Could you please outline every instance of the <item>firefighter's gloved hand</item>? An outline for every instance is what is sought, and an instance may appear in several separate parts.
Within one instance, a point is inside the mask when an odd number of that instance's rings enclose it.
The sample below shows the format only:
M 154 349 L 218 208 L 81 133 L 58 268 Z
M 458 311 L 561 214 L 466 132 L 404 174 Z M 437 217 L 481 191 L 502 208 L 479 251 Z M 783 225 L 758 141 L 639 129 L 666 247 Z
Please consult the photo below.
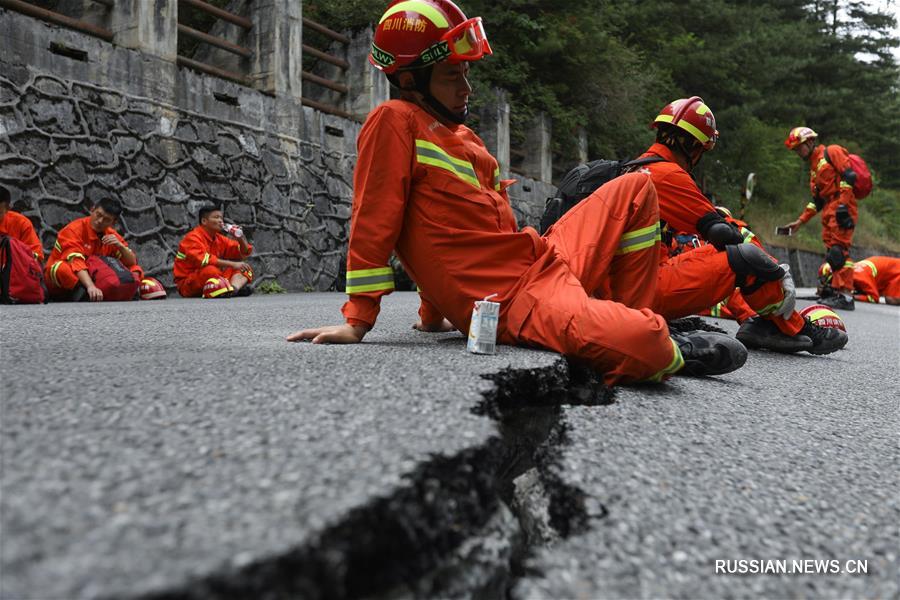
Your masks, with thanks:
M 794 282 L 790 272 L 790 268 L 788 264 L 780 264 L 785 273 L 781 281 L 784 294 L 784 299 L 781 304 L 774 313 L 784 318 L 788 319 L 795 310 L 796 300 L 796 291 Z
M 836 220 L 840 228 L 845 229 L 854 229 L 855 224 L 850 214 L 849 209 L 846 204 L 839 204 L 835 214 Z

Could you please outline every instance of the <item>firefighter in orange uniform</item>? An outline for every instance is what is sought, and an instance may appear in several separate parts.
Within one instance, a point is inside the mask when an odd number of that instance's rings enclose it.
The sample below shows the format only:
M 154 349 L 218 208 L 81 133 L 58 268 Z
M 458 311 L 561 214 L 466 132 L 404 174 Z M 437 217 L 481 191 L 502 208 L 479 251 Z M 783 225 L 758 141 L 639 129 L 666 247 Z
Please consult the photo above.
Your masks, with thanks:
M 663 379 L 678 371 L 693 374 L 718 374 L 739 368 L 746 358 L 746 349 L 731 337 L 704 332 L 670 333 L 664 319 L 647 308 L 653 302 L 659 241 L 657 204 L 653 187 L 648 176 L 636 173 L 618 178 L 572 209 L 541 238 L 533 228 L 518 229 L 505 188 L 512 182 L 501 179 L 498 164 L 475 134 L 465 125 L 470 91 L 467 75 L 470 63 L 491 52 L 479 18 L 469 19 L 449 0 L 393 1 L 377 26 L 370 62 L 401 90 L 401 98 L 384 103 L 371 113 L 359 135 L 347 267 L 347 301 L 342 308 L 345 324 L 298 331 L 288 336 L 289 341 L 311 340 L 315 343 L 357 343 L 374 326 L 382 297 L 394 289 L 389 257 L 394 250 L 419 288 L 422 301 L 416 328 L 423 331 L 468 330 L 474 302 L 493 294 L 501 306 L 498 334 L 499 343 L 539 346 L 582 359 L 603 372 L 607 383 Z
M 657 157 L 663 159 L 643 166 L 651 175 L 658 194 L 661 220 L 673 231 L 695 235 L 708 243 L 673 257 L 663 254 L 654 309 L 667 318 L 676 318 L 702 311 L 732 295 L 736 287 L 740 289 L 744 302 L 760 316 L 744 320 L 736 337 L 749 348 L 761 348 L 786 353 L 804 351 L 816 354 L 826 354 L 842 348 L 847 342 L 846 334 L 836 329 L 820 327 L 799 315 L 794 309 L 794 288 L 788 270 L 766 253 L 749 228 L 729 221 L 700 190 L 690 174 L 705 152 L 713 149 L 718 137 L 714 114 L 699 96 L 674 100 L 664 107 L 651 125 L 657 132 L 657 141 L 641 157 Z
M 210 298 L 251 295 L 253 289 L 248 285 L 253 279 L 252 267 L 245 261 L 252 253 L 252 247 L 247 241 L 241 228 L 234 225 L 225 225 L 223 211 L 212 203 L 201 207 L 199 211 L 199 225 L 189 232 L 180 242 L 173 269 L 175 283 L 180 294 L 184 297 L 201 297 Z M 223 230 L 228 232 L 234 239 L 224 236 Z
M 874 256 L 855 262 L 853 270 L 853 286 L 855 299 L 862 302 L 878 303 L 882 296 L 887 304 L 900 304 L 900 258 L 884 256 Z M 819 279 L 822 286 L 821 290 L 829 290 L 820 294 L 825 297 L 829 296 L 832 277 L 832 268 L 827 262 L 822 264 L 819 270 Z
M 849 168 L 848 150 L 838 145 L 816 145 L 818 134 L 808 127 L 796 127 L 790 131 L 785 146 L 810 163 L 810 190 L 813 198 L 798 218 L 785 226 L 792 233 L 821 211 L 822 239 L 826 248 L 825 260 L 833 270 L 832 286 L 835 292 L 832 296 L 820 299 L 821 303 L 836 309 L 854 310 L 854 302 L 852 294 L 853 282 L 853 262 L 850 258 L 849 251 L 857 218 L 857 200 L 853 192 L 852 182 L 840 176 Z
M 25 216 L 10 209 L 11 195 L 7 188 L 0 186 L 0 234 L 7 235 L 24 243 L 32 252 L 39 263 L 43 263 L 44 257 L 42 246 L 31 221 Z
M 103 293 L 94 283 L 88 271 L 86 261 L 91 255 L 115 257 L 129 270 L 139 282 L 144 278 L 143 271 L 137 262 L 136 256 L 122 236 L 112 227 L 122 212 L 121 204 L 117 200 L 110 198 L 102 198 L 91 210 L 89 216 L 77 219 L 64 227 L 59 233 L 45 268 L 45 279 L 51 298 L 62 300 L 68 299 L 79 300 L 85 294 L 90 301 L 103 301 Z

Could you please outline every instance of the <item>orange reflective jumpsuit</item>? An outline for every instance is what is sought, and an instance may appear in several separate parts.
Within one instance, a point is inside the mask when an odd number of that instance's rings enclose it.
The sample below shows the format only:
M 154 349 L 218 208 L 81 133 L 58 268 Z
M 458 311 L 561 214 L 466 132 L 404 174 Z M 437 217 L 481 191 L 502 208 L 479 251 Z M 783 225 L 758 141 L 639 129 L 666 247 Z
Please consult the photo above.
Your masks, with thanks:
M 114 234 L 123 244 L 128 245 L 120 234 L 111 228 L 107 228 L 102 235 L 98 235 L 90 226 L 90 217 L 84 217 L 72 221 L 59 232 L 45 269 L 45 279 L 50 296 L 60 296 L 74 289 L 79 282 L 76 273 L 88 269 L 85 262 L 88 256 L 109 256 L 121 259 L 121 253 L 115 245 L 104 245 L 101 241 L 102 236 Z M 129 268 L 139 282 L 143 277 L 143 269 L 137 263 Z
M 655 192 L 647 175 L 627 175 L 606 186 L 572 209 L 541 238 L 533 228 L 518 229 L 505 188 L 510 182 L 500 180 L 498 164 L 472 130 L 462 125 L 447 127 L 418 106 L 403 100 L 390 100 L 372 111 L 359 135 L 347 267 L 347 292 L 350 297 L 341 309 L 348 324 L 374 326 L 382 297 L 395 289 L 389 259 L 393 250 L 420 289 L 422 322 L 437 323 L 443 315 L 461 331 L 467 331 L 474 302 L 494 293 L 501 304 L 498 342 L 539 346 L 585 360 L 605 374 L 606 383 L 663 378 L 680 368 L 683 361 L 663 319 L 646 308 L 652 303 L 656 276 L 659 231 Z
M 247 254 L 241 254 L 240 243 L 219 233 L 212 234 L 199 224 L 181 240 L 173 266 L 174 280 L 180 295 L 184 297 L 200 297 L 205 283 L 208 279 L 221 276 L 229 280 L 238 270 L 231 268 L 221 269 L 218 265 L 219 258 L 227 260 L 244 261 L 252 252 L 252 246 L 249 246 Z M 253 278 L 252 270 L 242 270 L 241 273 L 251 282 Z
M 44 256 L 41 243 L 29 218 L 15 211 L 9 209 L 0 221 L 0 234 L 5 234 L 22 242 L 27 245 L 32 252 L 39 263 L 43 262 Z
M 666 253 L 661 258 L 660 273 L 654 310 L 669 319 L 695 314 L 717 304 L 734 293 L 736 284 L 735 274 L 729 265 L 726 252 L 717 250 L 714 246 L 707 244 L 670 258 Z M 705 215 L 715 210 L 713 204 L 700 190 L 688 172 L 676 163 L 672 151 L 663 144 L 655 143 L 641 157 L 660 156 L 664 161 L 647 164 L 643 168 L 649 170 L 658 194 L 661 218 L 672 230 L 700 236 L 697 222 Z M 785 299 L 780 281 L 769 281 L 751 294 L 742 297 L 748 306 L 761 316 L 773 321 L 784 334 L 792 336 L 797 334 L 804 325 L 804 320 L 795 310 L 788 319 L 773 314 Z M 749 230 L 742 231 L 745 241 L 761 246 Z M 746 283 L 753 283 L 752 275 Z
M 900 301 L 900 258 L 881 256 L 873 256 L 861 261 L 856 262 L 853 269 L 853 275 L 855 298 L 861 301 L 878 303 L 881 296 L 894 300 Z
M 828 154 L 833 164 L 829 164 L 825 157 L 825 145 L 818 145 L 810 155 L 810 190 L 814 200 L 809 202 L 798 219 L 805 224 L 821 210 L 822 232 L 822 239 L 827 250 L 836 245 L 843 251 L 844 263 L 843 268 L 833 268 L 832 285 L 835 289 L 848 290 L 852 289 L 853 275 L 853 263 L 849 255 L 854 229 L 841 227 L 836 216 L 839 205 L 846 205 L 854 223 L 858 223 L 858 214 L 857 201 L 853 193 L 852 185 L 841 179 L 840 175 L 849 165 L 848 150 L 837 145 L 828 145 Z

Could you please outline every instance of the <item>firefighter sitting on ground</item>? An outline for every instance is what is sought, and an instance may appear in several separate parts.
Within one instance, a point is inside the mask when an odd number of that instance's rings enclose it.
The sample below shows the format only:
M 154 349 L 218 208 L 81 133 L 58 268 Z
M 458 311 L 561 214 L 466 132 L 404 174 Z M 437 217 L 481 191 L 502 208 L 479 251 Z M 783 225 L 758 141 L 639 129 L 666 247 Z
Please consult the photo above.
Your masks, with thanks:
M 249 296 L 253 289 L 248 285 L 253 279 L 252 267 L 245 261 L 252 253 L 252 247 L 247 241 L 241 228 L 235 225 L 225 224 L 223 210 L 218 206 L 210 203 L 199 207 L 199 224 L 181 240 L 173 267 L 175 283 L 180 294 L 184 297 L 220 298 L 234 296 Z
M 42 246 L 30 219 L 20 213 L 11 210 L 11 193 L 6 187 L 0 186 L 0 235 L 7 235 L 12 238 L 19 240 L 29 248 L 37 261 L 42 264 L 44 257 Z
M 863 302 L 878 303 L 882 297 L 887 304 L 900 305 L 900 258 L 884 256 L 874 256 L 855 262 L 853 269 L 853 292 L 855 300 Z M 826 262 L 821 265 L 819 271 L 820 286 L 818 292 L 820 297 L 825 298 L 830 297 L 834 293 L 831 287 L 833 272 L 831 265 Z
M 664 318 L 649 309 L 655 294 L 659 246 L 658 211 L 654 187 L 646 174 L 625 174 L 594 193 L 570 211 L 541 238 L 533 228 L 518 229 L 505 189 L 512 182 L 501 180 L 498 164 L 478 137 L 465 124 L 471 90 L 467 77 L 470 63 L 491 52 L 479 18 L 469 19 L 449 0 L 393 1 L 377 26 L 370 60 L 400 90 L 402 98 L 388 101 L 371 112 L 359 135 L 347 268 L 347 301 L 342 308 L 345 324 L 298 331 L 288 336 L 289 341 L 311 340 L 315 343 L 357 343 L 374 326 L 382 297 L 394 289 L 389 260 L 393 249 L 421 290 L 418 329 L 427 331 L 468 330 L 473 303 L 495 293 L 500 306 L 498 342 L 542 347 L 584 360 L 605 374 L 606 383 L 664 379 L 673 373 L 716 374 L 740 368 L 747 356 L 743 345 L 726 335 L 706 332 L 670 333 Z
M 137 282 L 141 282 L 145 277 L 134 252 L 123 238 L 113 227 L 122 211 L 119 201 L 106 196 L 94 205 L 88 216 L 74 220 L 59 231 L 58 236 L 46 265 L 44 275 L 49 294 L 52 299 L 77 301 L 87 299 L 93 302 L 104 300 L 104 294 L 91 277 L 87 262 L 91 256 L 111 257 L 117 260 L 132 273 Z
M 854 310 L 854 302 L 852 294 L 853 278 L 853 264 L 849 254 L 857 216 L 857 200 L 854 194 L 852 183 L 841 176 L 849 167 L 849 152 L 840 145 L 828 145 L 826 159 L 826 145 L 816 145 L 818 134 L 808 127 L 795 127 L 784 142 L 786 147 L 808 162 L 810 166 L 810 190 L 813 198 L 798 218 L 783 227 L 792 233 L 821 211 L 822 237 L 826 250 L 825 259 L 834 272 L 831 284 L 835 292 L 832 296 L 820 299 L 821 303 L 836 309 Z
M 659 281 L 653 309 L 669 320 L 700 312 L 734 295 L 736 286 L 744 303 L 758 315 L 743 321 L 736 338 L 749 348 L 758 348 L 787 353 L 805 351 L 815 354 L 827 354 L 842 348 L 847 342 L 846 333 L 835 329 L 821 327 L 795 312 L 793 284 L 786 265 L 782 266 L 763 250 L 758 240 L 745 225 L 718 211 L 693 180 L 691 173 L 706 152 L 713 149 L 718 137 L 714 114 L 699 96 L 674 100 L 662 109 L 651 125 L 657 132 L 656 142 L 641 157 L 658 157 L 664 160 L 645 164 L 642 168 L 649 171 L 657 192 L 661 219 L 671 231 L 698 236 L 704 244 L 675 256 L 662 255 L 659 273 Z

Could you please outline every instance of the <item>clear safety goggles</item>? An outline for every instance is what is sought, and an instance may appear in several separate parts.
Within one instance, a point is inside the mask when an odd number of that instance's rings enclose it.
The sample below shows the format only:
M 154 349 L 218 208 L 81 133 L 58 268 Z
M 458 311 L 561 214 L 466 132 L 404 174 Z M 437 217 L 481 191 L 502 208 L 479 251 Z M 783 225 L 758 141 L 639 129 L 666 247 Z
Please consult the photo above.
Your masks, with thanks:
M 475 17 L 466 20 L 455 27 L 442 36 L 441 41 L 446 42 L 449 53 L 448 60 L 455 62 L 480 60 L 485 54 L 491 55 L 492 51 L 487 39 L 483 26 L 481 17 Z

